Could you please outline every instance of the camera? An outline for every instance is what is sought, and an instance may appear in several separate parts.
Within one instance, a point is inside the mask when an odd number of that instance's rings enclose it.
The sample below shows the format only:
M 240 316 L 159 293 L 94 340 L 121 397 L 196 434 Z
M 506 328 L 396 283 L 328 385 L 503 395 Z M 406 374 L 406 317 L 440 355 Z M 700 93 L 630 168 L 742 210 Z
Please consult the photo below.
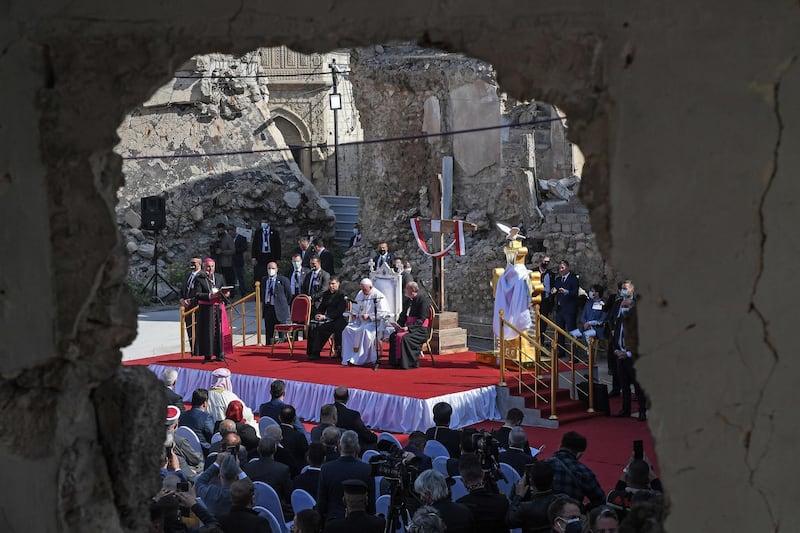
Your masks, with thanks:
M 634 459 L 638 460 L 642 460 L 644 456 L 643 445 L 643 440 L 634 440 L 633 445 Z
M 187 482 L 178 482 L 176 487 L 176 491 L 179 492 L 188 492 L 189 488 L 189 483 Z
M 380 476 L 392 480 L 398 480 L 402 481 L 407 479 L 409 474 L 409 467 L 404 461 L 404 451 L 396 445 L 392 445 L 388 450 L 380 451 L 380 455 L 375 456 L 370 460 L 371 476 Z
M 232 455 L 237 456 L 239 451 L 239 446 L 237 445 L 235 446 L 230 446 L 226 448 L 226 452 Z

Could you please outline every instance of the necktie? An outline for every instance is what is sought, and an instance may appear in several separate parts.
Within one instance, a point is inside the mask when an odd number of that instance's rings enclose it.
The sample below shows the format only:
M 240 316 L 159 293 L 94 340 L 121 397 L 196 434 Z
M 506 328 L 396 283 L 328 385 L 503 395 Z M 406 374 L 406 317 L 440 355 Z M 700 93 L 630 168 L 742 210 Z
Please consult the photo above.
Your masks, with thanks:
M 312 271 L 312 272 L 309 285 L 309 292 L 311 293 L 315 293 L 314 286 L 316 278 L 316 271 Z
M 270 304 L 274 304 L 274 294 L 275 278 L 270 277 L 270 282 L 269 282 L 268 303 Z
M 295 295 L 299 294 L 300 290 L 300 272 L 299 270 L 295 270 L 293 277 L 293 292 Z
M 262 232 L 262 252 L 265 253 L 270 253 L 269 230 L 265 228 Z

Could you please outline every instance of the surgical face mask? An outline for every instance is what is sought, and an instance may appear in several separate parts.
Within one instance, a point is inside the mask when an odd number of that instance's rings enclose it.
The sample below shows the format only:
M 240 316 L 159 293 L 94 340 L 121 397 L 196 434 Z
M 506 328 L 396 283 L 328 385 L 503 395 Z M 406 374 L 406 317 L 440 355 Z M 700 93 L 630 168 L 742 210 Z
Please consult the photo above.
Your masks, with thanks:
M 295 269 L 300 269 L 302 263 L 299 261 L 295 261 L 294 260 L 293 265 Z
M 394 266 L 397 271 L 401 271 L 402 269 L 402 264 L 400 263 L 395 263 L 395 265 Z
M 404 272 L 410 273 L 412 270 L 412 268 L 410 267 L 406 267 L 404 270 Z
M 630 295 L 630 291 L 627 289 L 623 288 L 620 292 L 620 295 L 624 298 L 628 298 Z
M 589 291 L 589 293 L 588 294 L 590 299 L 594 299 L 596 294 L 594 291 Z
M 359 232 L 358 228 L 353 228 L 353 234 L 356 234 L 356 236 Z
M 549 261 L 546 261 L 541 263 L 544 268 L 547 268 L 549 265 L 550 264 Z
M 261 228 L 265 230 L 269 227 L 269 224 L 265 222 L 262 222 L 261 224 Z
M 271 267 L 268 271 L 269 276 L 274 276 L 277 274 L 277 270 L 272 268 Z

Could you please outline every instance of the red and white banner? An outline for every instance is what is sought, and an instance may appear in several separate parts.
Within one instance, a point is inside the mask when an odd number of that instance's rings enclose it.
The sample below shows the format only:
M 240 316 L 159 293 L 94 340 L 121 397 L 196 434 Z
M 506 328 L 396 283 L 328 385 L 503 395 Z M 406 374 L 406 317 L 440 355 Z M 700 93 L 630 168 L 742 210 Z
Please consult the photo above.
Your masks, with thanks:
M 460 256 L 465 255 L 465 242 L 463 224 L 461 220 L 454 220 L 454 229 L 455 239 L 441 251 L 433 253 L 429 252 L 421 230 L 419 218 L 413 218 L 410 221 L 413 234 L 421 251 L 428 256 L 436 258 L 441 258 L 455 248 L 455 254 Z M 441 223 L 437 220 L 432 220 L 430 224 L 434 227 Z

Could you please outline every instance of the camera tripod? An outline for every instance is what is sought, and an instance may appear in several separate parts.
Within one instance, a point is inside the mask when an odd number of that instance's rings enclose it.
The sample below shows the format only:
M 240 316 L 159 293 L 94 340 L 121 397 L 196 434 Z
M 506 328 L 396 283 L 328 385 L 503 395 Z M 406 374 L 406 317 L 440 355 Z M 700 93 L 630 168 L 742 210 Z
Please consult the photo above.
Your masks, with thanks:
M 385 518 L 386 522 L 384 533 L 394 533 L 402 528 L 403 524 L 408 525 L 411 520 L 410 514 L 406 505 L 405 496 L 405 489 L 399 480 L 390 480 L 390 502 L 387 515 Z
M 180 292 L 170 284 L 168 280 L 163 277 L 159 272 L 158 260 L 159 256 L 159 238 L 160 230 L 154 230 L 154 242 L 155 240 L 153 258 L 151 262 L 154 266 L 154 272 L 146 282 L 141 291 L 142 294 L 146 293 L 149 286 L 151 289 L 151 302 L 158 302 L 162 305 L 165 305 L 163 299 L 159 296 L 158 287 L 159 279 L 170 289 L 170 292 L 166 294 L 165 298 L 170 297 L 173 293 L 180 298 Z

